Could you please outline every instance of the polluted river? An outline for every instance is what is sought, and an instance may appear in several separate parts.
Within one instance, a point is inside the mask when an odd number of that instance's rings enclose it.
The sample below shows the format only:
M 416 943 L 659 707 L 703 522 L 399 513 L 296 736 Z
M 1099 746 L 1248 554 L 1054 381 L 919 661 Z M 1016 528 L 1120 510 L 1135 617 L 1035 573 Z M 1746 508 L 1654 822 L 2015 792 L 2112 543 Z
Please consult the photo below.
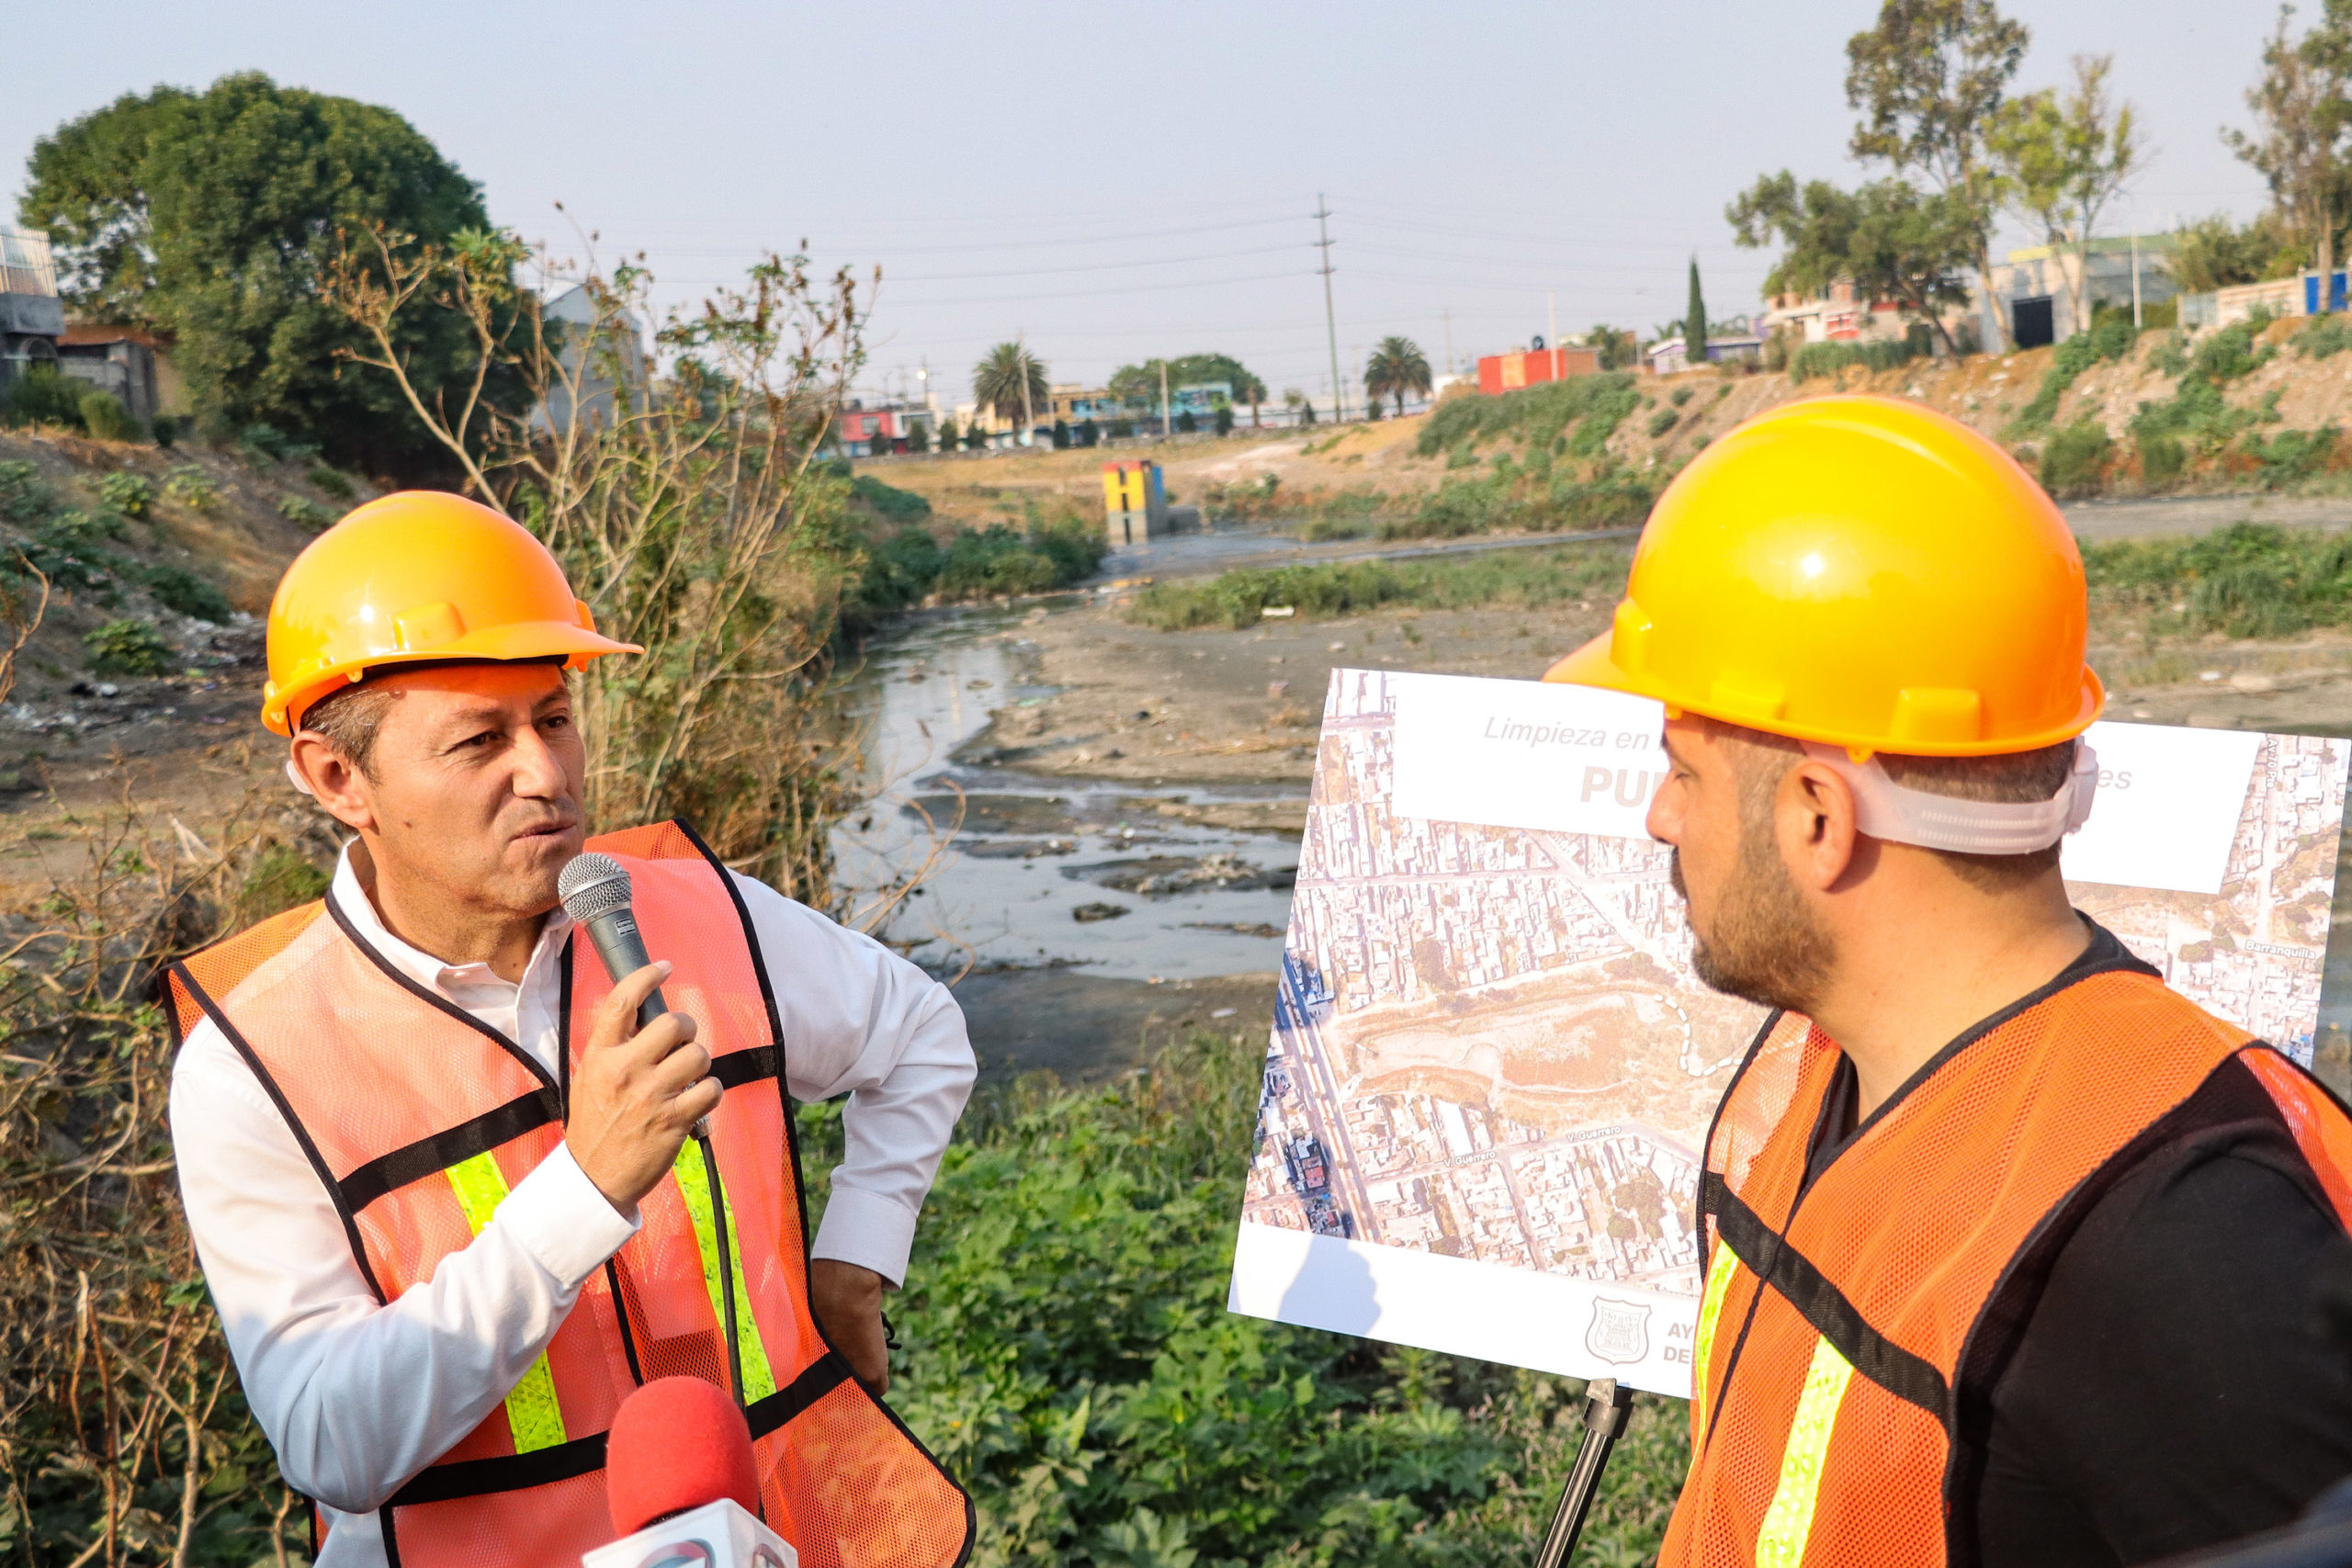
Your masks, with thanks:
M 1263 1032 L 1270 1015 L 1297 853 L 1303 786 L 1093 779 L 1027 772 L 988 740 L 996 711 L 1036 706 L 1057 690 L 1034 683 L 1034 646 L 1023 634 L 1042 617 L 1082 608 L 1090 595 L 1074 594 L 1044 603 L 949 614 L 918 622 L 869 646 L 864 664 L 843 685 L 843 712 L 860 732 L 866 807 L 835 830 L 839 873 L 859 919 L 917 962 L 952 979 L 989 1076 L 1046 1066 L 1070 1078 L 1093 1078 L 1141 1064 L 1157 1043 L 1191 1026 Z

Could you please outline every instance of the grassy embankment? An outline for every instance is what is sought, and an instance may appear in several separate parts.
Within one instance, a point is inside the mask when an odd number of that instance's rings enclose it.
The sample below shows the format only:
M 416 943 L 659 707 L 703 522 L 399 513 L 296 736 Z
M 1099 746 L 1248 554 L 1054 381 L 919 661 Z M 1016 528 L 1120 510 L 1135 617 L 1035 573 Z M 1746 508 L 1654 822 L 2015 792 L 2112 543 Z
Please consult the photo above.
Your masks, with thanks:
M 2281 638 L 2352 621 L 2352 536 L 2241 523 L 2201 537 L 2092 544 L 2083 549 L 2096 628 L 2104 638 L 2159 641 L 2217 634 L 2233 638 Z M 1164 630 L 1253 626 L 1267 607 L 1292 606 L 1302 617 L 1334 618 L 1383 607 L 1462 608 L 1490 604 L 1534 605 L 1619 592 L 1631 558 L 1630 545 L 1597 543 L 1510 550 L 1418 561 L 1333 563 L 1227 572 L 1214 578 L 1155 584 L 1135 596 L 1128 618 Z
M 982 1097 L 967 1114 L 932 1194 L 905 1292 L 892 1306 L 904 1339 L 892 1403 L 976 1495 L 982 1534 L 976 1564 L 1093 1562 L 1102 1568 L 1519 1563 L 1539 1538 L 1579 1435 L 1579 1382 L 1232 1315 L 1223 1305 L 1264 1057 L 1238 1039 L 1198 1034 L 1168 1051 L 1152 1070 L 1105 1089 L 1068 1090 L 1041 1076 Z M 1580 1562 L 1631 1564 L 1652 1556 L 1688 1460 L 1682 1404 L 1643 1396 L 1607 1478 Z M 823 1105 L 800 1113 L 811 1177 L 830 1168 L 841 1146 L 838 1109 Z
M 889 615 L 927 602 L 954 603 L 1038 592 L 1069 585 L 1092 573 L 1107 551 L 1107 540 L 1095 520 L 1065 497 L 1048 493 L 1023 497 L 1004 507 L 1004 519 L 976 529 L 941 526 L 928 499 L 866 475 L 836 474 L 863 525 L 853 546 L 863 562 L 843 612 L 850 631 L 862 631 Z
M 1210 516 L 1219 519 L 1304 521 L 1309 539 L 1454 537 L 1505 529 L 1548 530 L 1590 529 L 1640 520 L 1655 497 L 1649 484 L 1608 455 L 1608 438 L 1644 400 L 1631 374 L 1612 371 L 1495 397 L 1460 397 L 1442 401 L 1423 422 L 1414 446 L 1418 457 L 1443 459 L 1445 474 L 1434 491 L 1389 492 L 1374 489 L 1320 489 L 1295 495 L 1266 482 L 1210 487 L 1203 502 Z

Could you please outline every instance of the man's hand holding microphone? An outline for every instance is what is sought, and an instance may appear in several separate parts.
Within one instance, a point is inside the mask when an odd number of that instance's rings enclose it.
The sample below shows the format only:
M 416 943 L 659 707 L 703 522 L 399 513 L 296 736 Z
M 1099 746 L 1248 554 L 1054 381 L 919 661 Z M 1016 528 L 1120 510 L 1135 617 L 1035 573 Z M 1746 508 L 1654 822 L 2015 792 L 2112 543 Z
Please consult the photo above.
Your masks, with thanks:
M 711 1058 L 695 1041 L 698 1024 L 687 1014 L 664 1010 L 639 1028 L 639 1006 L 654 995 L 673 966 L 664 961 L 644 964 L 620 980 L 597 1010 L 572 1085 L 566 1143 L 581 1169 L 622 1216 L 633 1215 L 639 1201 L 669 1170 L 698 1122 L 718 1109 L 724 1089 L 710 1073 Z
M 596 1010 L 571 1088 L 566 1142 L 577 1165 L 617 1212 L 627 1217 L 672 1167 L 687 1138 L 707 1134 L 706 1119 L 719 1107 L 724 1087 L 710 1074 L 711 1057 L 696 1042 L 697 1023 L 691 1016 L 666 1010 L 659 988 L 673 968 L 668 961 L 650 961 L 633 915 L 628 873 L 607 856 L 586 852 L 566 866 L 558 885 L 566 910 L 587 932 L 616 985 Z M 819 1258 L 810 1262 L 810 1306 L 825 1334 L 861 1382 L 877 1397 L 887 1391 L 889 1367 L 881 1303 L 888 1281 L 873 1270 L 837 1259 Z

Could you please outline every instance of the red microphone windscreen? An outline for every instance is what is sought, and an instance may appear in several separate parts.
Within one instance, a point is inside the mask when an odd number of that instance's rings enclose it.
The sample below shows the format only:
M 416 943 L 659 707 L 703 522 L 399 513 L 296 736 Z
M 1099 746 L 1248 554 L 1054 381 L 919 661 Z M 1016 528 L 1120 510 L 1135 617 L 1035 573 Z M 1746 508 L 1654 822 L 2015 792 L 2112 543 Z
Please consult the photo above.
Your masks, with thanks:
M 697 1378 L 680 1376 L 648 1382 L 621 1404 L 608 1435 L 606 1474 L 610 1514 L 616 1531 L 624 1537 L 668 1516 L 729 1497 L 755 1516 L 759 1512 L 753 1452 L 745 1416 L 723 1390 Z

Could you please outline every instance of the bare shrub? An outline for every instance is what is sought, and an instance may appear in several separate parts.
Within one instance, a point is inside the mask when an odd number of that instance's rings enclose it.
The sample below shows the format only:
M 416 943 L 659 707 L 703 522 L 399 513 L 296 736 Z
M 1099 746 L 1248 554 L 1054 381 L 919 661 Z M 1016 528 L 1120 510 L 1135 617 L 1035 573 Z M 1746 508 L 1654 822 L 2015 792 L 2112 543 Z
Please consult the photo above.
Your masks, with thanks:
M 721 856 L 811 904 L 831 903 L 830 824 L 848 802 L 844 741 L 814 702 L 831 666 L 842 597 L 865 564 L 848 519 L 846 482 L 812 461 L 861 355 L 858 288 L 845 270 L 820 281 L 802 257 L 770 256 L 693 312 L 673 312 L 653 335 L 658 359 L 645 355 L 638 323 L 650 316 L 647 273 L 627 265 L 579 274 L 581 320 L 551 318 L 524 275 L 558 276 L 543 256 L 505 237 L 478 238 L 444 250 L 379 231 L 358 237 L 330 281 L 329 297 L 363 332 L 357 364 L 390 377 L 466 474 L 469 491 L 526 525 L 554 550 L 605 633 L 644 647 L 643 656 L 597 660 L 582 682 L 582 716 L 590 749 L 592 820 L 607 828 L 681 814 L 693 818 Z M 427 400 L 410 379 L 401 346 L 415 316 L 454 312 L 471 337 L 476 375 L 461 397 Z

